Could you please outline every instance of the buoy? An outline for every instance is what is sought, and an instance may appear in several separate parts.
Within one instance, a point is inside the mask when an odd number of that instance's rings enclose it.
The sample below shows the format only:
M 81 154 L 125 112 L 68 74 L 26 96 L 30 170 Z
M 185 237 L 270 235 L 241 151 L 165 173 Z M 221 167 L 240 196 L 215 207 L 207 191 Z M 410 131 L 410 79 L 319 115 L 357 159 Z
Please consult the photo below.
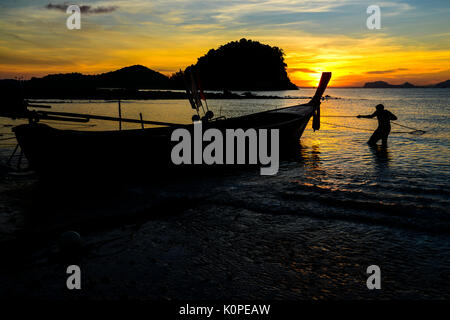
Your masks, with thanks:
M 66 251 L 64 252 L 71 251 L 75 251 L 80 249 L 82 245 L 82 243 L 80 234 L 74 231 L 67 231 L 63 233 L 62 233 L 59 240 L 59 247 L 61 251 Z

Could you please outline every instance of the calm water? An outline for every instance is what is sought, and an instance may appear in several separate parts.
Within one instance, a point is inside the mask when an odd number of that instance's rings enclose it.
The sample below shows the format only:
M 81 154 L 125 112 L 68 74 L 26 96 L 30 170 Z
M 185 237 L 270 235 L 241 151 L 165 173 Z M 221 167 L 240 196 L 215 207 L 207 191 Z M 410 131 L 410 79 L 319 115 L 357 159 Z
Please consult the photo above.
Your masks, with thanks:
M 246 174 L 233 182 L 232 188 L 239 188 L 246 196 L 243 206 L 262 207 L 266 210 L 281 211 L 286 213 L 314 215 L 322 218 L 361 221 L 390 226 L 436 232 L 450 233 L 449 194 L 450 168 L 449 164 L 450 128 L 450 89 L 328 89 L 326 93 L 334 98 L 322 102 L 322 126 L 320 131 L 313 133 L 310 123 L 302 138 L 299 155 L 294 160 L 281 162 L 279 173 L 273 177 L 261 177 L 254 172 Z M 158 101 L 122 101 L 122 117 L 138 118 L 141 111 L 144 119 L 188 123 L 193 113 L 187 101 L 175 100 Z M 422 135 L 409 134 L 407 129 L 393 125 L 388 149 L 384 151 L 371 149 L 365 144 L 376 125 L 376 120 L 325 116 L 371 114 L 378 103 L 382 103 L 397 116 L 399 123 L 427 131 Z M 209 107 L 216 113 L 229 117 L 307 102 L 306 98 L 299 99 L 247 100 L 210 100 Z M 53 110 L 84 112 L 117 116 L 117 102 L 52 101 Z M 53 123 L 55 127 L 91 130 L 117 129 L 117 123 L 105 122 L 93 122 L 89 126 Z M 297 97 L 313 96 L 314 89 L 302 89 L 298 91 L 262 92 L 257 94 Z M 14 145 L 15 140 L 1 140 L 3 161 Z M 10 137 L 10 127 L 4 126 L 19 122 L 1 119 L 3 139 Z M 139 128 L 137 124 L 124 124 L 124 128 Z

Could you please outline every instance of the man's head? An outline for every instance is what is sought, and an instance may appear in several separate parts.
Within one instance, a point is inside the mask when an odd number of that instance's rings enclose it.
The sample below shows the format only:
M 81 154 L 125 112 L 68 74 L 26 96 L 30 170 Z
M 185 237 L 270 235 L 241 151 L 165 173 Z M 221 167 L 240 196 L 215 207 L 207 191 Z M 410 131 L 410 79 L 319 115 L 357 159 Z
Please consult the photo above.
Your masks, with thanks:
M 384 105 L 382 104 L 378 104 L 377 106 L 376 104 L 376 109 L 377 111 L 381 111 L 384 110 Z

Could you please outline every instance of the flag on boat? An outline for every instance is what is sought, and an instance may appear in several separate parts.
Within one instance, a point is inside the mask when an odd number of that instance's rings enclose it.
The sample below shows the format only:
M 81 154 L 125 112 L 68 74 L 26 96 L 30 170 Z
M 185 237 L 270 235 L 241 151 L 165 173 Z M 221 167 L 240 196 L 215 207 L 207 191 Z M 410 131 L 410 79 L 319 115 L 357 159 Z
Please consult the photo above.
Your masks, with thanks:
M 192 92 L 192 85 L 189 85 L 189 80 L 191 80 L 187 78 L 187 74 L 185 73 L 183 77 L 184 82 L 185 86 L 185 89 L 187 96 L 192 108 L 198 111 L 198 106 L 194 99 L 194 96 Z M 182 72 L 181 69 L 180 72 Z
M 199 95 L 200 99 L 206 101 L 206 97 L 205 97 L 201 82 L 200 78 L 197 72 L 197 84 L 199 91 Z
M 191 70 L 190 74 L 191 82 L 191 90 L 193 98 L 197 106 L 197 110 L 198 109 L 201 107 L 203 107 L 200 96 L 198 88 L 196 83 L 194 79 L 193 73 Z

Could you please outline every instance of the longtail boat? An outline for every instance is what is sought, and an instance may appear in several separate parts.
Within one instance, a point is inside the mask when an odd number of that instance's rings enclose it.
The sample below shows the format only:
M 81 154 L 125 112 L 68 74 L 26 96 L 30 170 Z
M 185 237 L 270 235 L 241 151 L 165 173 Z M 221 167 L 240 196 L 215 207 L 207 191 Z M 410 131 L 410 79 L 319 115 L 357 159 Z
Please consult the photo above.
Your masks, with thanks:
M 119 176 L 123 177 L 141 175 L 157 176 L 163 172 L 181 169 L 171 162 L 170 154 L 175 142 L 171 141 L 172 131 L 178 128 L 184 128 L 193 131 L 193 124 L 186 125 L 133 119 L 119 119 L 123 121 L 161 125 L 158 127 L 128 130 L 99 131 L 61 130 L 39 122 L 39 119 L 65 120 L 72 121 L 86 122 L 91 119 L 118 120 L 117 118 L 71 113 L 33 110 L 28 114 L 31 122 L 13 127 L 19 145 L 29 163 L 30 167 L 43 177 L 64 177 L 68 175 L 75 177 L 98 175 L 115 177 Z M 281 152 L 290 145 L 297 144 L 309 121 L 313 117 L 313 129 L 319 129 L 320 124 L 319 120 L 321 99 L 331 77 L 331 72 L 323 73 L 318 87 L 314 96 L 308 103 L 251 114 L 233 118 L 203 119 L 203 129 L 216 128 L 222 131 L 226 129 L 279 129 L 279 139 Z

